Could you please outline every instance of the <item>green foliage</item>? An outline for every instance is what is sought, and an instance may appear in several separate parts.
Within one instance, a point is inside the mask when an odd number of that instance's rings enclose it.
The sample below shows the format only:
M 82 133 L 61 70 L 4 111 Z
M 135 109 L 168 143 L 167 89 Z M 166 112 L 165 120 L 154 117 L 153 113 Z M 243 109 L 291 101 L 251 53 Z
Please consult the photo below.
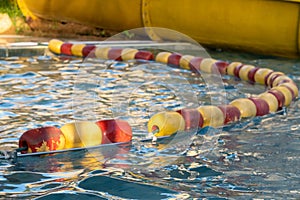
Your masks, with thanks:
M 18 7 L 16 0 L 0 0 L 0 13 L 6 13 L 12 18 L 18 17 L 22 17 L 22 14 L 19 8 Z
M 121 33 L 128 39 L 132 39 L 135 35 L 135 34 L 130 32 L 126 30 Z

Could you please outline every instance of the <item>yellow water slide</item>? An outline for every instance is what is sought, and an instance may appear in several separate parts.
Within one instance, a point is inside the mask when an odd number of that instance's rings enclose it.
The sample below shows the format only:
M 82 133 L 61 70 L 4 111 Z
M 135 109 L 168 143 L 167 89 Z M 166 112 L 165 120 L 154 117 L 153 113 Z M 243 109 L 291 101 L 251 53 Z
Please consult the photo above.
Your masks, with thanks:
M 41 18 L 59 21 L 74 22 L 107 29 L 119 31 L 142 27 L 162 27 L 176 30 L 189 36 L 204 45 L 210 45 L 218 47 L 226 47 L 261 53 L 276 55 L 299 56 L 300 52 L 299 26 L 300 0 L 62 0 L 18 0 L 18 3 L 24 15 L 34 18 Z M 153 32 L 151 37 L 165 37 L 162 35 L 157 35 Z

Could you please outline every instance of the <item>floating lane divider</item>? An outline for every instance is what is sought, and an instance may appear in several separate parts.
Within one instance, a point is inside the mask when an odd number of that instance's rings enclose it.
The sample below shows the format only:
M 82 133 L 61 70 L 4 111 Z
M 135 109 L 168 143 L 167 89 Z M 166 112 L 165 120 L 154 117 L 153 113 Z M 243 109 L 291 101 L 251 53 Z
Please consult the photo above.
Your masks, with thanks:
M 96 146 L 106 144 L 116 144 L 130 142 L 132 139 L 132 130 L 130 125 L 126 121 L 119 119 L 106 119 L 95 122 L 84 121 L 66 124 L 59 128 L 52 126 L 43 127 L 32 129 L 27 131 L 22 134 L 19 140 L 19 147 L 18 151 L 24 154 L 30 153 L 47 152 L 57 151 L 62 150 L 83 148 Z
M 55 54 L 84 57 L 89 56 L 102 59 L 121 61 L 134 60 L 152 60 L 174 66 L 189 70 L 194 73 L 200 73 L 200 71 L 207 73 L 219 73 L 222 75 L 230 75 L 238 78 L 242 80 L 264 85 L 269 89 L 263 93 L 247 98 L 240 98 L 232 101 L 227 105 L 207 105 L 196 108 L 185 108 L 175 111 L 165 111 L 154 114 L 148 121 L 148 132 L 153 133 L 154 138 L 170 136 L 179 131 L 201 128 L 208 126 L 216 127 L 220 127 L 229 123 L 236 122 L 244 118 L 248 118 L 258 116 L 263 116 L 268 114 L 277 112 L 290 105 L 292 101 L 298 98 L 298 88 L 292 79 L 283 73 L 274 71 L 271 69 L 258 67 L 237 62 L 230 63 L 210 58 L 203 58 L 194 56 L 168 52 L 160 52 L 155 55 L 151 52 L 132 48 L 122 48 L 98 47 L 94 45 L 90 45 L 64 42 L 53 38 L 49 43 L 49 50 Z M 132 140 L 132 131 L 130 126 L 126 121 L 117 119 L 101 120 L 95 123 L 91 122 L 79 122 L 67 124 L 60 128 L 52 127 L 44 127 L 30 130 L 25 132 L 21 137 L 19 141 L 19 150 L 21 153 L 44 152 L 66 149 L 89 147 L 103 144 L 128 142 Z M 85 134 L 87 129 L 90 134 Z

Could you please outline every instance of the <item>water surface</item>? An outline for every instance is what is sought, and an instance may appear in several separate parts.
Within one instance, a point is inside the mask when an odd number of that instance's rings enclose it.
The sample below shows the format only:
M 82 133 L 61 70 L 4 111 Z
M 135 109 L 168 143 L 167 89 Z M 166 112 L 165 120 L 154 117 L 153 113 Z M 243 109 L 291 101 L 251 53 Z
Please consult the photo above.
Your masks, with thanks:
M 18 147 L 18 139 L 25 130 L 43 126 L 60 126 L 78 120 L 94 120 L 116 117 L 120 117 L 129 121 L 134 131 L 134 139 L 131 144 L 103 147 L 91 150 L 76 151 L 41 157 L 23 157 L 18 159 L 16 163 L 4 159 L 0 160 L 0 194 L 2 198 L 22 199 L 27 198 L 50 199 L 111 199 L 115 198 L 132 199 L 225 199 L 229 198 L 248 199 L 252 198 L 265 199 L 300 199 L 299 173 L 300 159 L 300 120 L 299 101 L 295 102 L 281 114 L 271 114 L 267 116 L 250 119 L 223 129 L 200 129 L 195 137 L 182 139 L 189 142 L 189 147 L 178 142 L 165 151 L 160 150 L 166 147 L 169 141 L 162 141 L 158 147 L 142 141 L 147 135 L 146 123 L 152 113 L 169 109 L 174 110 L 187 106 L 195 106 L 219 101 L 218 93 L 228 102 L 234 99 L 263 92 L 265 88 L 223 76 L 225 91 L 208 90 L 205 80 L 186 70 L 169 68 L 155 63 L 132 62 L 126 63 L 108 62 L 96 63 L 74 58 L 39 55 L 41 56 L 0 58 L 0 150 L 11 151 Z M 239 61 L 284 72 L 300 85 L 300 64 L 299 60 L 245 54 L 230 52 L 210 51 L 211 56 L 218 59 L 232 61 Z M 187 151 L 183 153 L 182 149 L 187 147 Z

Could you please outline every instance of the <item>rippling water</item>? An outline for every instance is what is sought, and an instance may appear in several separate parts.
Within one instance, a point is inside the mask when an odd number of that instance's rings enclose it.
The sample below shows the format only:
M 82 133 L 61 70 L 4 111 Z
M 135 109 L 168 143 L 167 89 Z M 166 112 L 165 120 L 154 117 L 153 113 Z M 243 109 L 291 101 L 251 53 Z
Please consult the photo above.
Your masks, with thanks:
M 194 137 L 174 138 L 162 140 L 158 146 L 142 140 L 147 137 L 146 122 L 153 113 L 169 109 L 175 110 L 184 107 L 192 107 L 217 101 L 226 101 L 264 91 L 263 86 L 256 86 L 227 77 L 223 77 L 225 90 L 208 89 L 205 80 L 185 70 L 170 68 L 156 63 L 134 62 L 123 63 L 113 62 L 98 62 L 73 58 L 42 55 L 30 57 L 15 57 L 1 58 L 0 63 L 0 150 L 11 151 L 18 147 L 18 139 L 25 130 L 43 126 L 60 126 L 76 120 L 93 120 L 118 117 L 128 120 L 133 127 L 134 137 L 132 144 L 108 146 L 87 150 L 68 152 L 46 156 L 19 157 L 16 161 L 1 159 L 0 164 L 0 194 L 2 198 L 75 199 L 195 199 L 199 198 L 216 199 L 238 198 L 243 199 L 257 198 L 300 199 L 300 177 L 299 173 L 300 159 L 300 124 L 299 101 L 294 102 L 285 113 L 277 114 L 245 120 L 240 123 L 221 129 L 206 128 L 198 131 Z M 226 52 L 210 51 L 211 56 L 223 60 L 243 62 L 282 71 L 295 80 L 299 86 L 300 80 L 300 61 L 296 60 Z

